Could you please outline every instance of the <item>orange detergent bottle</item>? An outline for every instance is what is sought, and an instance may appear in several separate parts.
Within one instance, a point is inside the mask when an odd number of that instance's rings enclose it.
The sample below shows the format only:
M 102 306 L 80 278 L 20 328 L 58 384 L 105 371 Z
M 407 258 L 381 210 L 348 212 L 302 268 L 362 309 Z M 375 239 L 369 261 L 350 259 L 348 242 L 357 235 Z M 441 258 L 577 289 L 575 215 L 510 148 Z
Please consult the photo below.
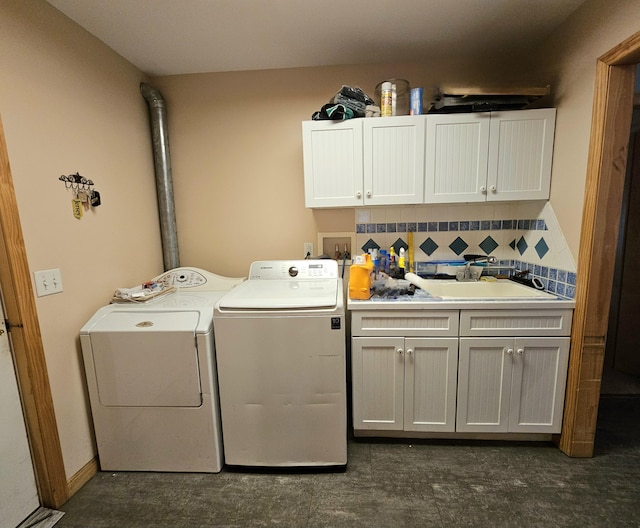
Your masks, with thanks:
M 373 263 L 369 254 L 355 256 L 354 262 L 350 267 L 349 290 L 349 298 L 356 300 L 365 300 L 369 299 L 371 295 Z

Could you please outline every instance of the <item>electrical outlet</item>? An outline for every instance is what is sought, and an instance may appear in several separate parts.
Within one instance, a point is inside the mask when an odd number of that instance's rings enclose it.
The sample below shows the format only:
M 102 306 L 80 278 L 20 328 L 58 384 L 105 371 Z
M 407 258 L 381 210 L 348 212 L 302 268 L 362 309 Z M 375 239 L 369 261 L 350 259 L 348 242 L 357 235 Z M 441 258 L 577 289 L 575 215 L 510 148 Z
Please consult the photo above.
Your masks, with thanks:
M 37 296 L 40 297 L 62 292 L 63 288 L 60 269 L 48 269 L 50 270 L 35 271 L 34 276 Z
M 311 242 L 305 242 L 304 245 L 304 258 L 311 258 L 313 255 L 314 250 L 313 247 L 313 243 Z

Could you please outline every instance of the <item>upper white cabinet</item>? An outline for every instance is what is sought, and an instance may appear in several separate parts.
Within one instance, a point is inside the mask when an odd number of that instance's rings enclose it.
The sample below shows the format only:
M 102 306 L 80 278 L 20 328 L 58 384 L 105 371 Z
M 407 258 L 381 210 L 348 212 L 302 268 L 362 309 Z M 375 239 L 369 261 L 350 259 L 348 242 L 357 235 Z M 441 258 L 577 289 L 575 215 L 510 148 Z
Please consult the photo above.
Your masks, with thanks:
M 555 108 L 530 110 L 458 114 L 435 114 L 386 118 L 353 119 L 339 122 L 325 121 L 303 121 L 303 136 L 305 203 L 309 208 L 380 205 L 499 201 L 548 199 L 549 193 L 555 123 Z
M 555 109 L 528 110 L 482 113 L 429 115 L 427 119 L 426 144 L 426 166 L 425 203 L 504 201 L 548 199 L 549 195 L 556 113 Z
M 355 206 L 363 204 L 363 160 L 362 119 L 353 119 L 339 122 L 329 121 L 303 121 L 303 141 L 305 192 L 305 205 L 310 208 Z
M 427 123 L 426 156 L 426 173 L 425 202 L 430 203 L 469 202 L 486 201 L 486 193 L 490 123 L 490 113 L 473 113 L 471 114 L 446 114 L 429 116 Z
M 303 143 L 305 186 L 305 205 L 312 208 L 369 205 L 406 204 L 421 203 L 424 193 L 424 156 L 425 120 L 408 117 L 355 119 L 340 122 L 322 121 L 303 122 Z
M 364 120 L 363 148 L 364 160 L 364 205 L 410 204 L 421 203 L 424 195 L 424 160 L 425 120 L 412 117 L 399 117 L 394 119 L 382 118 L 370 118 Z

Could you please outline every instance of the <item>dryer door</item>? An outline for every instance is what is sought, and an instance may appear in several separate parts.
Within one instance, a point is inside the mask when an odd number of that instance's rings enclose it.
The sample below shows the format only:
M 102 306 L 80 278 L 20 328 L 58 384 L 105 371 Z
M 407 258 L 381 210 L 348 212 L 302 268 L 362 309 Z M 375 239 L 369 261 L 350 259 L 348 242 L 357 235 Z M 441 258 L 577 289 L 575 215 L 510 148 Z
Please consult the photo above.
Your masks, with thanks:
M 104 406 L 121 407 L 199 407 L 202 401 L 198 357 L 195 334 L 200 313 L 187 311 L 174 312 L 112 311 L 96 323 L 90 331 L 90 339 L 100 404 Z

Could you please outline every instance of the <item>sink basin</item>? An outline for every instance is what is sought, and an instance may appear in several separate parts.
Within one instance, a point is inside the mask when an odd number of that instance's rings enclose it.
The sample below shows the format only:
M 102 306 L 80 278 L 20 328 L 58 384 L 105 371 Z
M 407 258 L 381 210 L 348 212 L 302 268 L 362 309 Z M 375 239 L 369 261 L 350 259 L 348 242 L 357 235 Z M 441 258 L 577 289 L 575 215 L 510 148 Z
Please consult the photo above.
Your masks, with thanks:
M 447 299 L 556 299 L 554 295 L 519 284 L 509 280 L 462 282 L 451 280 L 423 279 L 416 276 L 410 281 L 433 296 Z

